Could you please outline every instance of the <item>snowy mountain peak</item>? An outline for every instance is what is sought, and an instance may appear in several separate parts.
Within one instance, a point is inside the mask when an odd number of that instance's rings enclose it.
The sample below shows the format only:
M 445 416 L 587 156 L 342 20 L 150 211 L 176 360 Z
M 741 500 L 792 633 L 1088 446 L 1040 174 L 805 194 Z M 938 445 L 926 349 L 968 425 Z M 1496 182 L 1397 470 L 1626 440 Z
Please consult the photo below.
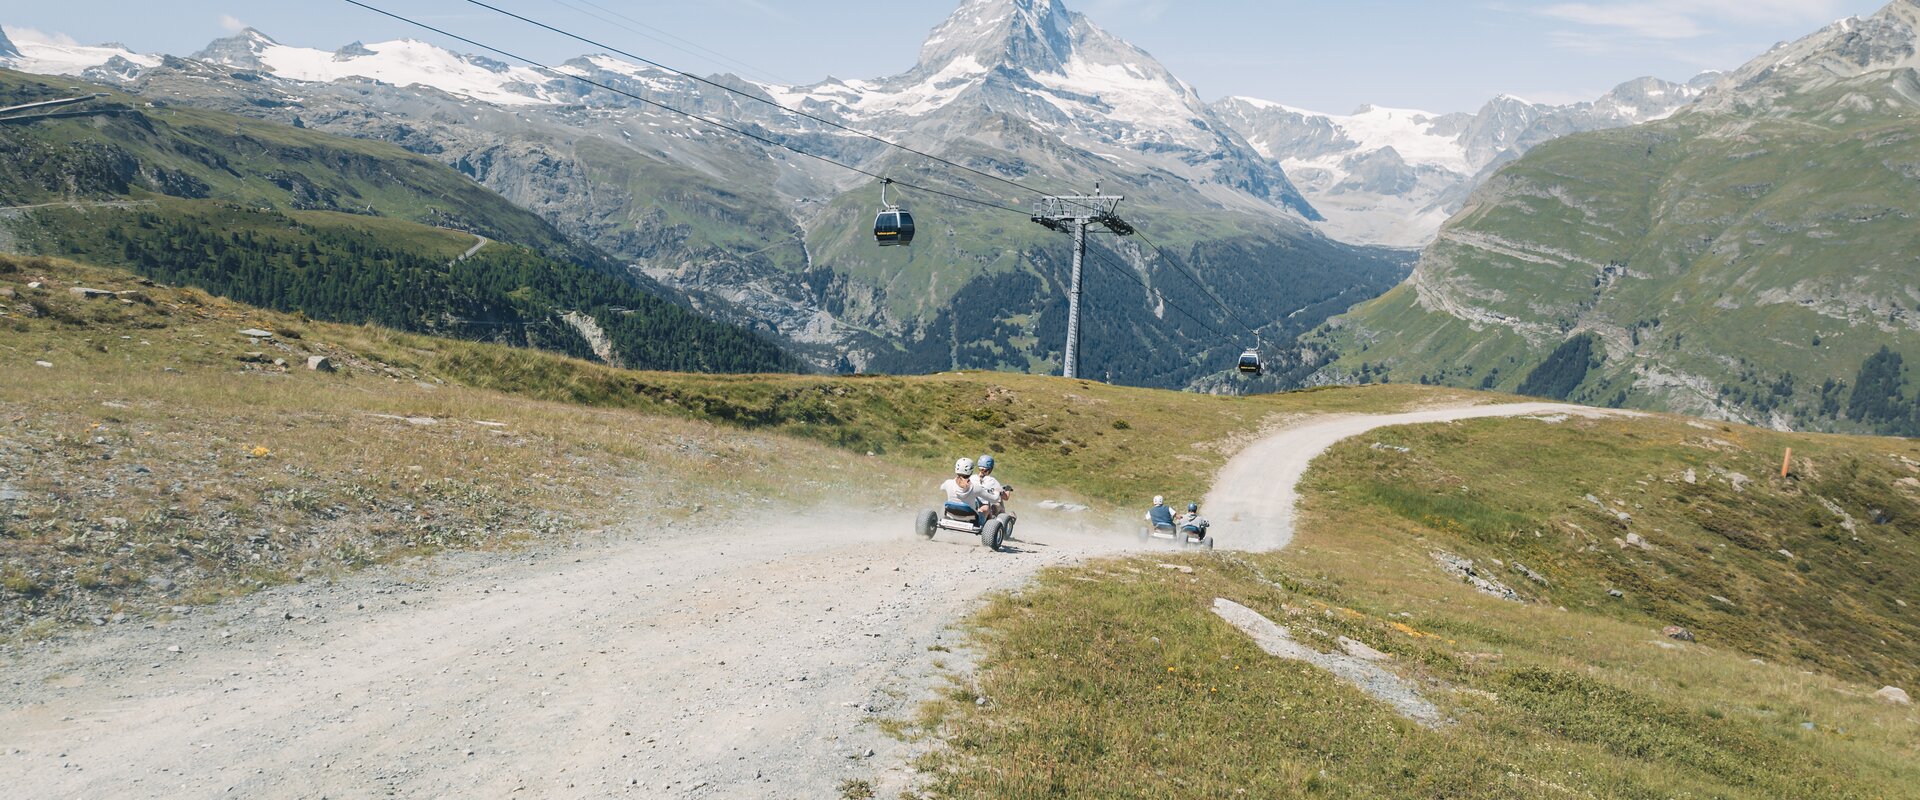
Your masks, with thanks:
M 980 87 L 989 106 L 1117 142 L 1147 139 L 1194 144 L 1207 137 L 1209 110 L 1195 92 L 1147 53 L 1110 34 L 1056 0 L 967 0 L 929 35 L 916 68 L 903 75 L 855 88 L 868 91 L 857 105 L 877 111 L 899 106 L 904 99 L 918 114 L 944 105 Z
M 940 73 L 961 60 L 970 61 L 976 70 L 1003 66 L 1030 72 L 1057 72 L 1070 60 L 1074 49 L 1073 28 L 1085 22 L 1056 0 L 968 0 L 932 32 L 922 47 L 919 63 L 914 72 L 922 75 Z
M 21 57 L 21 53 L 9 38 L 5 34 L 4 29 L 0 29 L 0 59 L 13 59 Z
M 260 57 L 270 49 L 279 46 L 278 42 L 256 29 L 249 27 L 233 36 L 215 40 L 192 56 L 197 59 L 244 69 L 261 70 L 267 68 Z

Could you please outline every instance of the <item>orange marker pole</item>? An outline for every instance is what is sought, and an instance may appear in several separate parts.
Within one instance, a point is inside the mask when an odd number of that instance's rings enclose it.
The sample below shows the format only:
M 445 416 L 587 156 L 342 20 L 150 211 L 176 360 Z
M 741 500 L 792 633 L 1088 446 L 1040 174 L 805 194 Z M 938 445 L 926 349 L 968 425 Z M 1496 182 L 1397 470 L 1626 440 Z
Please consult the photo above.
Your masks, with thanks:
M 1784 478 L 1788 477 L 1792 454 L 1792 450 L 1790 447 L 1786 449 L 1781 472 L 1781 477 Z

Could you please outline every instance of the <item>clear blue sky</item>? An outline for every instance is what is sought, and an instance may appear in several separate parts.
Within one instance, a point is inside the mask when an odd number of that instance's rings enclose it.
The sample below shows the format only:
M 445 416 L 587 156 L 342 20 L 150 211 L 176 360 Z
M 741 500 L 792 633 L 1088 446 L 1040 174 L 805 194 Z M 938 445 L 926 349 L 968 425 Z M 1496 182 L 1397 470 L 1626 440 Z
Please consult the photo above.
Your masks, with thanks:
M 1152 53 L 1205 96 L 1248 95 L 1330 112 L 1345 112 L 1363 103 L 1443 111 L 1471 110 L 1499 92 L 1550 102 L 1587 99 L 1628 78 L 1646 75 L 1682 80 L 1707 68 L 1730 69 L 1781 40 L 1797 38 L 1843 16 L 1873 13 L 1884 0 L 1268 0 L 1067 0 L 1069 6 Z M 960 0 L 647 0 L 491 0 L 495 4 L 569 27 L 675 66 L 699 72 L 729 71 L 802 84 L 826 77 L 879 77 L 909 68 L 926 33 L 954 9 Z M 85 43 L 117 41 L 144 52 L 190 53 L 242 22 L 289 44 L 333 49 L 352 41 L 431 37 L 337 0 L 49 0 L 13 3 L 0 10 L 0 24 L 65 34 Z M 509 42 L 538 58 L 559 59 L 582 53 L 584 46 L 526 29 L 459 0 L 364 0 L 491 42 Z M 639 26 L 593 9 L 601 6 L 645 23 Z M 712 57 L 699 48 L 720 52 L 735 62 Z

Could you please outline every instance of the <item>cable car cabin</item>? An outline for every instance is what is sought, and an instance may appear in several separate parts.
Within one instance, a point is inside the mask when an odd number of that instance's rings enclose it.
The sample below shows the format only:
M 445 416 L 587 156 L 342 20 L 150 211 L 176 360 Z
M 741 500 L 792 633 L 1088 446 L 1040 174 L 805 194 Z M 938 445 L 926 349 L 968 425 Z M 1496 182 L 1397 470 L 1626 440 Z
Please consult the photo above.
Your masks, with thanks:
M 911 212 L 893 208 L 881 212 L 877 215 L 874 226 L 874 235 L 878 246 L 906 246 L 911 244 L 915 230 L 915 224 Z
M 1249 375 L 1258 376 L 1264 371 L 1259 354 L 1256 350 L 1247 350 L 1240 355 L 1238 362 L 1238 372 Z

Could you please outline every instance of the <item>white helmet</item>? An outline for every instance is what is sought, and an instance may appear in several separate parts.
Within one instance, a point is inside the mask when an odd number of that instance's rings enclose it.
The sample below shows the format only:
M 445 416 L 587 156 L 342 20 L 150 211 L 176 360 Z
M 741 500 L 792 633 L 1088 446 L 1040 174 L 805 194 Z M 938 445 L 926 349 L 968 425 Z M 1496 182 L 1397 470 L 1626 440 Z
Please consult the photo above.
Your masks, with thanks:
M 963 457 L 956 461 L 954 469 L 956 474 L 972 474 L 974 467 L 974 463 L 972 459 Z
M 1154 505 L 1164 505 L 1164 496 L 1156 495 L 1153 499 Z

